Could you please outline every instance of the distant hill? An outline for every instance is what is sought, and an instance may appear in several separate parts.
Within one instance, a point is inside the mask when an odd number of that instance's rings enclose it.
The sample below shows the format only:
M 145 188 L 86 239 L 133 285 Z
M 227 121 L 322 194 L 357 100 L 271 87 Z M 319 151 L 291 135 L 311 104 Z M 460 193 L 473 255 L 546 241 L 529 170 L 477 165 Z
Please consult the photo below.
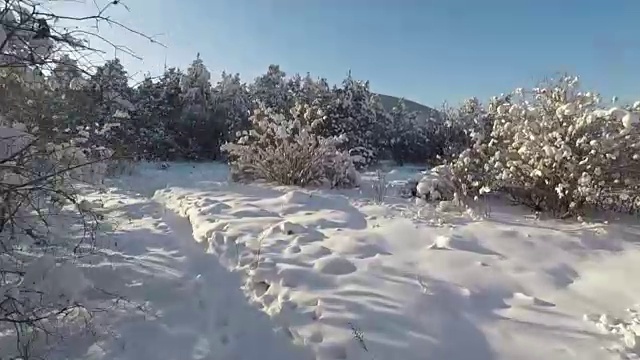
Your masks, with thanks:
M 439 118 L 440 113 L 437 110 L 410 100 L 405 99 L 404 101 L 406 106 L 409 111 L 414 111 L 420 113 L 422 118 L 428 119 L 429 118 Z M 382 94 L 378 94 L 380 100 L 384 108 L 389 111 L 398 104 L 400 98 L 392 96 Z

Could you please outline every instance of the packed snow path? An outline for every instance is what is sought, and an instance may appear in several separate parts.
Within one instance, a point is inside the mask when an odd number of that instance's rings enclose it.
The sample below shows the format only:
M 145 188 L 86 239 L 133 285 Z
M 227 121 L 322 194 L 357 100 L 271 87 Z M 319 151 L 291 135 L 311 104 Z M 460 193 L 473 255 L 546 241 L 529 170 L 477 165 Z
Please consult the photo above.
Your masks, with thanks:
M 65 358 L 134 360 L 233 359 L 311 359 L 309 351 L 294 345 L 284 333 L 275 331 L 272 323 L 267 315 L 248 304 L 239 286 L 241 282 L 239 274 L 230 273 L 212 256 L 193 240 L 191 227 L 187 220 L 165 210 L 162 205 L 143 195 L 121 189 L 113 188 L 106 193 L 94 194 L 96 200 L 101 199 L 109 218 L 121 221 L 115 227 L 116 233 L 109 236 L 108 242 L 114 247 L 109 256 L 97 266 L 88 269 L 89 278 L 96 284 L 126 299 L 127 303 L 136 304 L 135 309 L 129 309 L 125 306 L 103 318 L 98 317 L 97 330 L 103 334 L 102 340 L 83 349 L 76 343 L 61 357 Z
M 152 319 L 124 317 L 109 326 L 115 335 L 90 348 L 94 359 L 233 359 L 400 360 L 615 359 L 630 355 L 634 350 L 620 348 L 620 335 L 600 332 L 594 321 L 613 333 L 616 321 L 591 316 L 587 322 L 582 315 L 607 313 L 620 316 L 640 298 L 640 284 L 635 280 L 640 269 L 639 230 L 637 225 L 582 224 L 554 221 L 538 221 L 515 208 L 495 209 L 490 220 L 478 221 L 452 216 L 445 226 L 432 226 L 407 217 L 407 202 L 377 205 L 362 200 L 371 194 L 310 191 L 254 185 L 227 184 L 223 165 L 173 165 L 169 170 L 143 169 L 135 176 L 122 178 L 109 195 L 121 208 L 111 212 L 126 220 L 111 265 L 115 270 L 109 284 L 129 284 L 124 295 L 147 304 L 159 314 Z

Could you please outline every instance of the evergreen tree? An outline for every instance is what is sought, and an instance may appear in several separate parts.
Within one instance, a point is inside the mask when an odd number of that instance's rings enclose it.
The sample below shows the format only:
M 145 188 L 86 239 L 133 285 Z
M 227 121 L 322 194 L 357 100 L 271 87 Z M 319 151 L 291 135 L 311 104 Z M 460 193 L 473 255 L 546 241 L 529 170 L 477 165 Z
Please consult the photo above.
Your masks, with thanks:
M 214 88 L 214 95 L 216 111 L 217 116 L 221 117 L 221 121 L 224 125 L 223 142 L 231 142 L 235 140 L 239 132 L 249 130 L 251 125 L 249 119 L 252 104 L 249 92 L 245 83 L 242 83 L 239 74 L 232 75 L 223 72 L 220 79 Z
M 94 109 L 92 113 L 94 121 L 87 124 L 88 128 L 100 128 L 105 124 L 115 122 L 121 125 L 114 131 L 113 147 L 118 155 L 131 154 L 135 154 L 137 143 L 136 130 L 134 125 L 130 120 L 131 112 L 135 110 L 132 100 L 133 91 L 128 83 L 128 74 L 118 58 L 104 62 L 105 64 L 97 68 L 96 72 L 91 78 L 87 86 L 92 99 Z
M 368 82 L 356 81 L 349 74 L 340 87 L 334 87 L 333 91 L 335 98 L 326 110 L 326 119 L 322 130 L 325 136 L 342 137 L 344 147 L 358 157 L 357 161 L 359 166 L 366 166 L 373 162 L 378 155 L 382 147 L 384 134 L 384 127 L 378 120 L 380 105 L 376 96 L 370 91 Z
M 388 148 L 389 156 L 400 165 L 402 165 L 407 162 L 418 163 L 425 161 L 428 149 L 428 140 L 426 132 L 426 123 L 418 118 L 417 113 L 408 111 L 404 101 L 400 100 L 398 103 L 387 116 L 387 141 L 386 145 Z
M 103 123 L 110 120 L 114 117 L 125 117 L 128 112 L 135 109 L 131 101 L 132 95 L 132 90 L 128 83 L 128 74 L 118 58 L 108 61 L 103 65 L 97 68 L 96 73 L 90 78 L 90 85 L 96 102 L 100 104 L 97 121 Z
M 286 73 L 282 71 L 278 65 L 270 65 L 268 69 L 267 73 L 255 79 L 254 83 L 250 87 L 251 96 L 253 100 L 262 104 L 267 108 L 273 109 L 276 111 L 287 111 L 293 106 L 292 95 L 289 90 L 289 84 L 286 78 Z
M 181 80 L 182 116 L 177 128 L 179 136 L 175 139 L 177 144 L 181 149 L 182 155 L 190 159 L 216 159 L 219 155 L 219 149 L 222 139 L 223 124 L 216 121 L 214 114 L 212 87 L 210 81 L 210 73 L 198 54 Z

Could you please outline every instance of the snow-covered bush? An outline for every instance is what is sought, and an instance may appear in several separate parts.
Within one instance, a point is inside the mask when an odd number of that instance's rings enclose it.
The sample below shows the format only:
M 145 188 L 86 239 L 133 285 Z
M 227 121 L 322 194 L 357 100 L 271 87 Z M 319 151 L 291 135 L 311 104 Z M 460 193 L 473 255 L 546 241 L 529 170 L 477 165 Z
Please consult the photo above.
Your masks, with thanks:
M 263 106 L 256 110 L 251 119 L 252 129 L 241 134 L 236 142 L 225 144 L 222 149 L 228 153 L 234 179 L 244 181 L 263 180 L 284 185 L 306 186 L 313 185 L 327 185 L 333 187 L 352 187 L 358 184 L 358 175 L 348 155 L 336 149 L 337 140 L 316 135 L 314 127 L 322 122 L 324 116 L 320 110 L 307 105 L 297 104 L 286 114 L 278 114 Z
M 634 109 L 611 108 L 603 109 L 599 106 L 600 100 L 597 94 L 590 92 L 581 92 L 578 88 L 578 78 L 565 76 L 556 82 L 528 90 L 518 89 L 509 96 L 500 100 L 494 98 L 487 112 L 494 121 L 490 133 L 477 138 L 472 147 L 462 153 L 452 165 L 453 174 L 461 195 L 474 196 L 491 191 L 505 191 L 518 201 L 538 210 L 548 210 L 559 216 L 567 216 L 577 213 L 586 207 L 634 212 L 640 210 L 640 131 L 638 127 L 640 103 L 636 103 Z
M 426 172 L 416 183 L 416 196 L 428 201 L 437 201 L 450 200 L 454 199 L 455 187 L 451 180 L 451 171 L 448 165 L 441 165 L 433 168 Z
M 348 150 L 349 157 L 353 163 L 358 169 L 362 169 L 367 167 L 375 162 L 377 158 L 377 155 L 375 151 L 369 148 L 363 147 L 356 147 Z

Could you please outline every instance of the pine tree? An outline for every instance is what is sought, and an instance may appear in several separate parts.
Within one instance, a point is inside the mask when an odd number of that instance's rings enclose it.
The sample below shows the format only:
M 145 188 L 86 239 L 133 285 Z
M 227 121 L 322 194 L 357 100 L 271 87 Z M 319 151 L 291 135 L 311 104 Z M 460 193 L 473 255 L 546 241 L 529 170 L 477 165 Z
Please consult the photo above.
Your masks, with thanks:
M 390 157 L 399 164 L 401 165 L 407 162 L 418 163 L 425 162 L 428 149 L 428 140 L 426 132 L 426 123 L 418 118 L 417 113 L 413 112 L 407 110 L 404 100 L 401 99 L 388 115 L 387 128 L 387 145 Z
M 255 79 L 254 83 L 250 87 L 251 96 L 253 100 L 262 104 L 267 108 L 270 108 L 276 111 L 288 111 L 294 104 L 286 77 L 286 73 L 282 71 L 278 65 L 270 65 L 268 69 L 267 73 Z
M 239 132 L 249 130 L 251 125 L 249 119 L 252 104 L 249 92 L 245 83 L 241 82 L 240 75 L 238 74 L 233 75 L 223 72 L 220 79 L 214 88 L 214 95 L 216 111 L 216 116 L 222 117 L 220 121 L 224 124 L 224 135 L 223 133 L 224 142 L 232 142 L 236 139 Z
M 90 78 L 90 85 L 98 102 L 101 104 L 98 121 L 103 122 L 110 120 L 114 117 L 124 117 L 130 111 L 135 110 L 131 101 L 132 95 L 132 90 L 128 83 L 128 74 L 118 58 L 108 61 L 103 65 L 97 68 L 96 73 Z
M 211 100 L 211 87 L 210 80 L 211 76 L 203 61 L 198 53 L 196 58 L 187 70 L 187 73 L 182 77 L 180 85 L 182 92 L 182 97 L 184 106 L 183 110 L 190 115 L 200 116 L 204 117 Z
M 141 155 L 151 160 L 173 160 L 179 157 L 176 153 L 179 147 L 174 140 L 179 137 L 180 125 L 183 113 L 182 108 L 182 97 L 181 82 L 184 75 L 175 68 L 168 68 L 156 82 L 148 77 L 143 80 L 135 90 L 134 97 L 135 110 L 132 116 L 132 122 L 136 124 L 140 144 L 144 146 L 140 149 Z
M 377 98 L 370 90 L 368 82 L 356 81 L 349 74 L 340 87 L 333 87 L 335 99 L 327 106 L 325 123 L 322 130 L 324 136 L 343 137 L 343 147 L 358 157 L 357 162 L 359 166 L 367 166 L 376 158 L 382 148 L 384 133 L 383 125 L 378 120 L 381 107 Z
M 76 60 L 71 58 L 65 54 L 57 61 L 48 78 L 47 83 L 52 92 L 51 107 L 51 112 L 53 119 L 53 126 L 61 130 L 70 129 L 75 129 L 80 126 L 84 126 L 87 121 L 95 115 L 96 101 L 87 87 L 89 83 L 85 77 Z
M 315 79 L 308 73 L 302 80 L 300 92 L 297 97 L 306 103 L 325 108 L 333 101 L 335 97 L 326 79 L 322 78 Z
M 214 159 L 218 157 L 222 138 L 222 131 L 223 125 L 215 121 L 212 91 L 210 80 L 211 75 L 198 54 L 181 80 L 182 116 L 176 129 L 179 136 L 176 141 L 185 157 L 192 159 Z
M 60 59 L 56 61 L 56 65 L 52 70 L 48 80 L 52 87 L 60 89 L 68 89 L 72 88 L 79 89 L 85 84 L 83 77 L 83 73 L 79 67 L 78 62 L 65 53 Z

